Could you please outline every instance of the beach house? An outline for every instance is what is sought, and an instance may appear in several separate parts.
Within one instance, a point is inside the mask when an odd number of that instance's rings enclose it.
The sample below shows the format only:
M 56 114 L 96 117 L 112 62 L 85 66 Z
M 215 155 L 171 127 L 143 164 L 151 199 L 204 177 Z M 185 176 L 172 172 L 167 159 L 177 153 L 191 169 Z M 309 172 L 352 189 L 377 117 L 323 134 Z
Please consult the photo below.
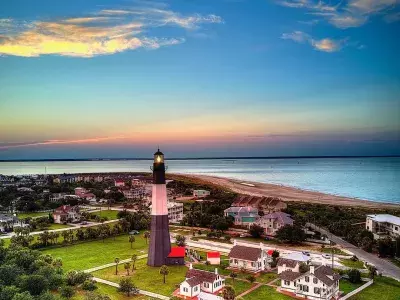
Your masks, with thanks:
M 278 230 L 282 227 L 286 225 L 293 225 L 294 220 L 291 218 L 289 214 L 282 212 L 274 212 L 263 216 L 257 219 L 258 220 L 254 223 L 264 228 L 264 231 L 266 235 L 275 235 Z
M 340 275 L 334 272 L 333 269 L 327 266 L 310 266 L 309 272 L 304 273 L 296 272 L 289 270 L 284 271 L 279 274 L 279 278 L 281 279 L 281 286 L 279 290 L 288 293 L 293 296 L 302 298 L 311 299 L 328 300 L 335 299 L 339 299 L 339 283 Z
M 231 207 L 229 208 L 224 210 L 224 214 L 227 218 L 229 216 L 233 217 L 235 225 L 239 225 L 249 227 L 258 220 L 259 217 L 257 208 L 249 207 Z
M 189 269 L 186 274 L 185 279 L 180 285 L 179 292 L 181 296 L 187 297 L 190 299 L 196 297 L 202 292 L 203 299 L 207 299 L 205 294 L 215 294 L 221 290 L 225 285 L 225 280 L 218 273 L 217 267 L 214 272 L 205 271 L 203 270 L 193 269 L 192 265 L 191 263 Z
M 377 214 L 373 215 L 367 215 L 366 220 L 366 229 L 374 234 L 374 239 L 378 239 L 386 237 L 390 237 L 394 239 L 400 236 L 400 218 L 392 215 L 386 214 Z
M 257 273 L 266 270 L 269 265 L 268 262 L 268 258 L 264 250 L 260 248 L 256 248 L 238 245 L 234 245 L 229 254 L 229 264 L 230 268 L 244 270 L 253 273 Z

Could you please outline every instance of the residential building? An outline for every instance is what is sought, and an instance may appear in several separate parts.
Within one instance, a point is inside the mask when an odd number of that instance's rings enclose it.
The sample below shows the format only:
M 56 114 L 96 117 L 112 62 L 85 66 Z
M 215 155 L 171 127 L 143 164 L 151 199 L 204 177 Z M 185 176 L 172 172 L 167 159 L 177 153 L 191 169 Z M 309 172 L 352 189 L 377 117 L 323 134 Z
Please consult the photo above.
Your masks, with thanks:
M 249 207 L 231 207 L 223 211 L 225 216 L 230 216 L 234 218 L 234 224 L 249 227 L 258 220 L 259 217 L 257 208 Z
M 144 199 L 147 194 L 145 189 L 140 187 L 138 188 L 124 190 L 121 192 L 125 195 L 123 196 L 129 200 L 136 199 Z
M 234 245 L 229 254 L 229 267 L 237 269 L 243 269 L 250 272 L 255 273 L 263 271 L 267 269 L 268 265 L 268 259 L 266 254 L 264 250 L 260 248 L 246 247 L 247 246 L 236 245 L 236 240 Z
M 290 216 L 289 214 L 281 212 L 274 212 L 263 216 L 258 219 L 255 223 L 256 224 L 264 228 L 264 230 L 265 234 L 270 235 L 275 235 L 278 230 L 282 227 L 286 225 L 293 225 L 293 220 Z
M 183 203 L 181 203 L 169 201 L 167 204 L 168 214 L 169 222 L 172 223 L 178 223 L 181 221 L 182 221 L 184 215 L 183 212 Z
M 242 207 L 246 207 L 248 206 L 256 208 L 260 211 L 262 211 L 266 214 L 273 212 L 280 211 L 287 208 L 287 204 L 283 201 L 281 199 L 274 197 L 261 197 L 246 195 L 239 195 L 234 201 L 232 205 L 233 206 Z
M 225 279 L 221 277 L 218 273 L 218 269 L 216 267 L 215 272 L 212 272 L 195 269 L 194 270 L 191 264 L 190 267 L 186 274 L 185 279 L 180 285 L 179 293 L 182 296 L 190 298 L 198 297 L 200 293 L 214 294 L 220 291 L 225 285 Z M 206 295 L 202 294 L 203 298 L 204 300 L 209 298 L 204 298 Z
M 34 192 L 34 190 L 30 188 L 26 187 L 21 187 L 17 188 L 17 191 L 24 192 Z
M 73 183 L 77 181 L 77 177 L 75 175 L 69 174 L 62 174 L 64 175 L 60 175 L 53 179 L 53 183 L 59 184 L 68 183 Z
M 203 198 L 210 195 L 210 191 L 206 190 L 193 190 L 193 197 L 199 198 Z
M 125 185 L 125 181 L 122 179 L 115 179 L 114 181 L 114 185 L 117 187 L 124 187 Z
M 75 195 L 80 196 L 83 194 L 87 193 L 87 190 L 85 188 L 81 187 L 78 187 L 74 189 L 74 191 Z
M 11 231 L 14 226 L 19 226 L 20 224 L 20 222 L 18 218 L 14 216 L 6 214 L 0 214 L 0 232 L 6 232 Z
M 300 261 L 289 259 L 283 258 L 279 258 L 277 264 L 277 273 L 279 274 L 285 271 L 289 270 L 293 272 L 300 272 L 299 268 L 301 263 Z
M 377 239 L 384 237 L 389 237 L 394 238 L 400 237 L 400 219 L 399 217 L 387 214 L 377 214 L 373 215 L 367 215 L 366 220 L 366 229 L 374 234 L 374 238 Z
M 207 261 L 212 265 L 220 265 L 221 256 L 219 252 L 207 252 Z
M 54 222 L 55 223 L 71 223 L 80 221 L 81 217 L 79 206 L 75 206 L 63 205 L 54 210 L 53 214 Z
M 292 296 L 310 299 L 328 300 L 335 299 L 339 299 L 339 283 L 340 275 L 334 272 L 333 269 L 327 266 L 310 266 L 310 270 L 305 273 L 294 272 L 290 270 L 286 270 L 279 274 L 279 278 L 281 279 L 281 285 L 280 290 L 290 293 Z

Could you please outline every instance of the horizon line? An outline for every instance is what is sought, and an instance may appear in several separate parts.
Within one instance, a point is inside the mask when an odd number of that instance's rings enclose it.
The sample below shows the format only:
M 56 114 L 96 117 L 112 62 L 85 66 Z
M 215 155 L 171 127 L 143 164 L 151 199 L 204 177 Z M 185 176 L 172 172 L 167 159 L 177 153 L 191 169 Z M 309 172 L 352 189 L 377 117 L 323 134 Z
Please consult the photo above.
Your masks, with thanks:
M 234 156 L 206 157 L 172 157 L 165 160 L 216 160 L 220 159 L 229 160 L 256 159 L 305 159 L 336 158 L 381 158 L 400 157 L 400 155 L 350 155 L 346 156 L 340 155 L 329 155 L 325 156 Z M 153 160 L 153 158 L 136 158 L 128 157 L 126 158 L 67 158 L 62 158 L 58 159 L 54 158 L 46 159 L 0 159 L 0 162 L 37 162 L 68 161 L 107 161 L 130 160 Z

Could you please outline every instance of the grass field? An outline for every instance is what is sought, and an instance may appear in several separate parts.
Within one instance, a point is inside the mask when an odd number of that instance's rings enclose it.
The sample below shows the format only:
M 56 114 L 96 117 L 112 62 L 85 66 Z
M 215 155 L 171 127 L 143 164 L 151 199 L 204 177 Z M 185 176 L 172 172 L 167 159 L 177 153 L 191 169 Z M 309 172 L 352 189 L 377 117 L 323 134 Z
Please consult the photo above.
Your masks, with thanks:
M 251 287 L 256 284 L 251 284 L 250 282 L 238 280 L 236 278 L 234 281 L 230 278 L 228 278 L 225 280 L 225 284 L 228 285 L 232 286 L 235 290 L 235 295 L 237 296 L 251 288 Z
M 114 220 L 118 219 L 117 215 L 119 211 L 113 210 L 102 210 L 95 212 L 89 214 L 93 215 L 97 215 L 101 217 L 105 217 L 109 219 L 107 220 Z
M 349 254 L 341 250 L 342 249 L 327 247 L 325 247 L 320 249 L 321 252 L 331 254 L 332 252 L 332 248 L 333 250 L 333 254 L 342 255 L 349 255 Z
M 48 216 L 49 214 L 49 212 L 28 212 L 26 213 L 18 213 L 17 216 L 19 219 L 24 219 L 30 217 L 32 218 L 35 217 Z
M 50 226 L 44 229 L 38 229 L 38 228 L 33 232 L 48 230 L 53 230 L 60 229 L 69 228 L 73 229 L 75 227 L 73 226 L 61 224 L 53 223 L 51 224 L 50 225 Z
M 169 273 L 166 277 L 166 284 L 163 283 L 163 276 L 159 274 L 159 267 L 151 267 L 147 266 L 147 259 L 141 259 L 136 262 L 136 270 L 132 273 L 131 271 L 129 276 L 137 287 L 144 290 L 161 294 L 166 296 L 170 296 L 174 290 L 178 288 L 180 283 L 185 279 L 185 275 L 188 269 L 186 266 L 168 266 L 169 270 Z M 118 275 L 115 275 L 115 267 L 112 267 L 97 271 L 92 273 L 93 276 L 114 282 L 119 283 L 121 278 L 128 277 L 122 263 L 118 267 Z
M 74 270 L 83 270 L 113 262 L 116 257 L 120 258 L 121 260 L 129 258 L 134 254 L 140 255 L 146 253 L 147 253 L 147 246 L 144 238 L 140 235 L 136 235 L 136 240 L 133 244 L 133 249 L 130 248 L 130 244 L 128 241 L 128 235 L 122 235 L 115 238 L 108 238 L 103 241 L 99 240 L 86 242 L 68 246 L 41 250 L 45 254 L 50 254 L 54 257 L 63 259 L 63 268 L 65 271 Z
M 260 286 L 260 287 L 256 289 L 250 293 L 242 297 L 244 298 L 242 299 L 249 300 L 269 299 L 278 300 L 290 300 L 294 299 L 290 297 L 277 292 L 274 288 L 267 286 Z
M 218 267 L 218 273 L 224 276 L 229 276 L 229 275 L 231 272 L 231 270 L 225 269 L 220 268 L 220 267 L 214 265 L 196 264 L 195 263 L 194 268 L 212 272 L 214 272 L 216 267 L 217 269 Z M 248 273 L 236 272 L 235 273 L 237 274 L 237 278 L 244 279 L 249 275 Z
M 400 282 L 390 278 L 386 277 L 375 277 L 373 284 L 365 289 L 359 293 L 350 298 L 350 300 L 377 300 L 375 299 L 384 300 L 400 300 Z
M 366 283 L 364 282 L 358 283 L 356 284 L 352 283 L 346 279 L 341 279 L 339 283 L 339 290 L 344 292 L 344 294 L 347 294 L 351 292 L 359 287 L 364 284 Z
M 352 268 L 360 269 L 364 269 L 364 263 L 361 261 L 353 261 L 350 259 L 340 259 L 340 263 L 344 265 L 345 266 Z
M 262 274 L 258 277 L 256 277 L 256 282 L 264 283 L 268 283 L 272 281 L 278 277 L 278 274 L 276 273 L 271 273 L 273 272 L 269 273 Z

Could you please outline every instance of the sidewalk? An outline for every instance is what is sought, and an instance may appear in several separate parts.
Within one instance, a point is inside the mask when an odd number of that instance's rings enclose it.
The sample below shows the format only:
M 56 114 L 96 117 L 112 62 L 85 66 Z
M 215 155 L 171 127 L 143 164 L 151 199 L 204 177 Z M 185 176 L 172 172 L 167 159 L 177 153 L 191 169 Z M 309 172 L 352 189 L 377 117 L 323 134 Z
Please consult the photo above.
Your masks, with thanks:
M 114 262 L 112 263 L 111 263 L 95 267 L 85 270 L 82 272 L 89 273 L 94 272 L 100 270 L 111 267 L 116 265 L 116 263 Z M 130 257 L 129 259 L 122 260 L 117 264 L 122 264 L 127 262 L 131 262 L 131 261 Z M 148 255 L 146 254 L 144 254 L 137 257 L 138 261 L 140 259 L 146 258 Z

